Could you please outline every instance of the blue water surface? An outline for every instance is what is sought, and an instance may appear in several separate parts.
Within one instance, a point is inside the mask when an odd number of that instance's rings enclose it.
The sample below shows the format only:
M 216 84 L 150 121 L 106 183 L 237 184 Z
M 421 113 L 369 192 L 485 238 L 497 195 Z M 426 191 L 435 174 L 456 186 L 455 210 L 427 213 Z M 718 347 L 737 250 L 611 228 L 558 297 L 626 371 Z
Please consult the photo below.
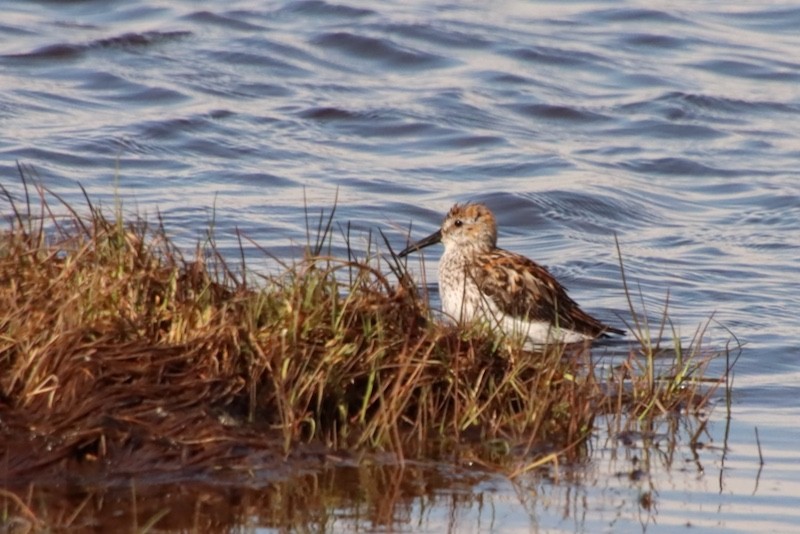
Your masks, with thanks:
M 163 218 L 169 233 L 189 251 L 213 223 L 222 252 L 239 259 L 239 232 L 284 260 L 296 257 L 306 238 L 306 209 L 315 215 L 337 203 L 336 221 L 351 224 L 352 247 L 365 250 L 369 232 L 384 231 L 396 249 L 433 231 L 454 201 L 485 201 L 498 215 L 501 245 L 547 265 L 587 310 L 615 324 L 631 319 L 620 278 L 614 236 L 619 239 L 628 278 L 653 316 L 659 316 L 668 291 L 671 317 L 686 341 L 713 314 L 707 344 L 720 347 L 736 335 L 745 348 L 736 366 L 730 434 L 724 447 L 725 409 L 717 409 L 709 426 L 710 448 L 676 468 L 651 468 L 650 489 L 615 473 L 620 467 L 599 447 L 584 482 L 553 480 L 520 497 L 519 487 L 503 482 L 468 490 L 493 506 L 466 505 L 454 516 L 447 507 L 421 508 L 408 522 L 391 528 L 409 531 L 630 531 L 667 532 L 679 527 L 736 532 L 791 531 L 798 522 L 800 414 L 800 47 L 800 7 L 790 2 L 491 2 L 228 1 L 84 0 L 68 2 L 17 2 L 4 4 L 0 37 L 0 180 L 18 202 L 24 197 L 16 165 L 28 165 L 37 182 L 77 204 L 83 202 L 79 182 L 94 202 L 111 207 L 119 195 L 127 211 Z M 270 270 L 275 264 L 245 238 L 245 256 L 256 269 Z M 428 249 L 425 275 L 435 300 L 437 250 Z M 655 510 L 643 515 L 638 498 L 654 488 Z M 756 427 L 765 464 L 760 472 Z M 418 261 L 409 263 L 422 280 Z

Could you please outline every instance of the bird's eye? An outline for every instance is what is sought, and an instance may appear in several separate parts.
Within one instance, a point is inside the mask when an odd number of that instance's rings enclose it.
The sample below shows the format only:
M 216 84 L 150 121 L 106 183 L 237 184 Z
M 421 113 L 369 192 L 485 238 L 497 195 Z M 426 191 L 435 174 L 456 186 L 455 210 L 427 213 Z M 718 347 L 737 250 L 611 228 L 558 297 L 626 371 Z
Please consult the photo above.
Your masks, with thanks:
M 461 227 L 463 224 L 462 220 L 458 219 L 457 218 L 454 222 L 454 226 L 459 227 Z

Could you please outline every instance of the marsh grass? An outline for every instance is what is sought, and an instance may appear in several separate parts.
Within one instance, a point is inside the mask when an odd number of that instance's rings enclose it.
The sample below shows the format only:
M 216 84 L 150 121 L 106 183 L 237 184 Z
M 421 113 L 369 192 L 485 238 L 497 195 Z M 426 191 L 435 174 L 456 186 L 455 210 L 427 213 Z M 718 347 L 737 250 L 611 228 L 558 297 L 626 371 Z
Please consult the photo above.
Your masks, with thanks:
M 508 345 L 481 328 L 464 331 L 435 319 L 404 265 L 389 249 L 382 255 L 373 241 L 361 257 L 349 244 L 349 228 L 340 231 L 349 251 L 344 259 L 330 255 L 335 234 L 333 213 L 310 222 L 306 255 L 269 276 L 232 268 L 216 250 L 213 235 L 187 259 L 168 237 L 163 225 L 138 216 L 126 221 L 119 206 L 111 219 L 87 199 L 87 217 L 43 188 L 30 186 L 23 177 L 26 200 L 15 202 L 4 188 L 13 216 L 0 241 L 0 480 L 17 482 L 43 477 L 97 477 L 107 481 L 151 474 L 238 473 L 279 466 L 286 461 L 334 461 L 342 452 L 360 458 L 373 453 L 389 453 L 401 464 L 407 459 L 435 459 L 499 470 L 512 476 L 585 458 L 597 415 L 613 414 L 617 429 L 671 415 L 696 417 L 704 411 L 720 379 L 705 377 L 706 365 L 720 353 L 702 349 L 703 328 L 687 348 L 675 334 L 668 351 L 660 346 L 667 314 L 652 339 L 649 326 L 632 309 L 634 340 L 615 355 L 612 366 L 599 363 L 588 346 L 551 346 L 536 355 Z

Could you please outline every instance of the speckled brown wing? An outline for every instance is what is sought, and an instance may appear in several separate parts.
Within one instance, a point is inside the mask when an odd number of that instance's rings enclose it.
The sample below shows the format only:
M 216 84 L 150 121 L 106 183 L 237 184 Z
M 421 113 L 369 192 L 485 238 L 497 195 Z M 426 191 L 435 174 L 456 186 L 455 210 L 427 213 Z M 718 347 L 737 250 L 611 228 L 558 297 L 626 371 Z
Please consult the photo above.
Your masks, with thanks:
M 490 253 L 479 256 L 480 260 L 471 273 L 482 293 L 494 303 L 500 311 L 507 315 L 533 321 L 545 321 L 562 328 L 573 330 L 594 337 L 607 333 L 624 333 L 600 322 L 581 310 L 575 301 L 570 298 L 564 288 L 544 267 L 525 257 L 500 249 L 496 249 Z

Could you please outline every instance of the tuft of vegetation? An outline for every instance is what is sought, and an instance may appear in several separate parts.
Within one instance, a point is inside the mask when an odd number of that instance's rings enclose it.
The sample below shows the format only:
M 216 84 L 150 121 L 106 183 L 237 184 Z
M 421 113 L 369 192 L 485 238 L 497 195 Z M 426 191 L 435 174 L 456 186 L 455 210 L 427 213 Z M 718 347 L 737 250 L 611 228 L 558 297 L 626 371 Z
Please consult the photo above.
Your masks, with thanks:
M 27 187 L 25 202 L 15 202 L 4 188 L 13 215 L 0 237 L 0 480 L 20 482 L 46 476 L 61 478 L 99 477 L 107 482 L 132 476 L 238 473 L 311 457 L 326 461 L 342 453 L 365 454 L 388 451 L 399 464 L 410 457 L 481 465 L 516 476 L 541 466 L 584 459 L 597 415 L 612 414 L 627 421 L 652 421 L 667 414 L 701 414 L 720 380 L 704 378 L 707 364 L 719 353 L 700 350 L 702 331 L 687 351 L 674 343 L 668 358 L 636 314 L 635 341 L 613 356 L 612 366 L 600 365 L 588 345 L 552 346 L 536 354 L 508 344 L 483 328 L 464 330 L 432 319 L 428 304 L 397 257 L 367 250 L 361 258 L 350 247 L 347 259 L 330 256 L 334 212 L 320 220 L 303 258 L 282 266 L 282 272 L 267 276 L 231 269 L 210 240 L 187 259 L 169 240 L 162 224 L 151 225 L 140 216 L 126 222 L 119 207 L 111 219 L 87 199 L 87 216 L 40 187 Z

